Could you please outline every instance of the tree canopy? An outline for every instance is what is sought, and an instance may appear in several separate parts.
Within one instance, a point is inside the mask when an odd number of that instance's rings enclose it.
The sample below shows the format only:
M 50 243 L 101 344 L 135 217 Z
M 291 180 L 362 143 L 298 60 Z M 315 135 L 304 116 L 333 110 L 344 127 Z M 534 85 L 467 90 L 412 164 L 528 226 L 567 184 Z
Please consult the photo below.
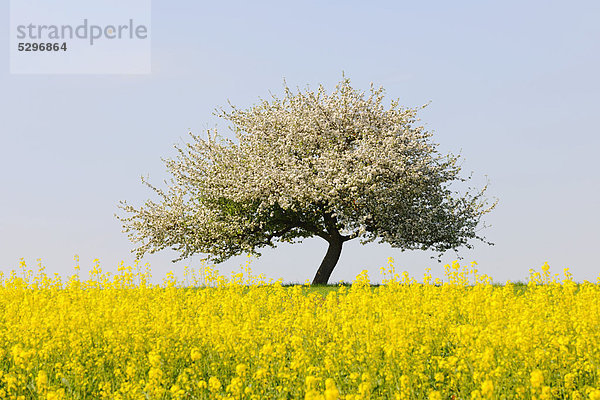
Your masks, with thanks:
M 340 255 L 343 243 L 358 237 L 363 242 L 379 241 L 404 249 L 427 249 L 440 252 L 461 247 L 472 247 L 470 239 L 486 240 L 477 234 L 481 217 L 493 208 L 484 197 L 486 189 L 458 191 L 452 184 L 470 179 L 462 176 L 458 156 L 440 153 L 429 132 L 418 122 L 417 113 L 422 107 L 406 108 L 393 99 L 386 108 L 383 89 L 372 86 L 366 94 L 353 88 L 346 77 L 329 94 L 321 84 L 317 89 L 292 90 L 286 86 L 283 97 L 272 96 L 247 109 L 232 106 L 218 110 L 217 115 L 229 123 L 236 139 L 230 139 L 211 128 L 204 137 L 190 133 L 191 142 L 177 147 L 178 156 L 164 161 L 172 177 L 166 189 L 158 188 L 144 180 L 158 195 L 159 201 L 148 200 L 139 208 L 122 201 L 120 207 L 129 215 L 119 217 L 128 236 L 138 247 L 134 250 L 138 257 L 167 248 L 176 250 L 182 259 L 198 253 L 207 254 L 210 260 L 218 262 L 243 253 L 259 254 L 259 248 L 319 236 L 330 244 L 312 283 L 327 283 Z

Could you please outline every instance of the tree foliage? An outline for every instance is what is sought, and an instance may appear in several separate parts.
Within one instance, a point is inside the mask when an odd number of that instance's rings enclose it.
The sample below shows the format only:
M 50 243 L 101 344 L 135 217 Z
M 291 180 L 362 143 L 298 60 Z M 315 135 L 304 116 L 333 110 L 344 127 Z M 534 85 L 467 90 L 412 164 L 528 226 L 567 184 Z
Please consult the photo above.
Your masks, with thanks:
M 429 249 L 441 252 L 463 246 L 471 247 L 470 239 L 485 240 L 477 234 L 481 217 L 493 208 L 484 197 L 485 189 L 460 192 L 451 187 L 453 183 L 464 182 L 458 156 L 439 152 L 430 132 L 418 123 L 417 114 L 420 108 L 404 108 L 395 100 L 385 107 L 383 89 L 372 86 L 367 93 L 353 89 L 345 77 L 330 94 L 320 85 L 317 90 L 294 91 L 286 86 L 283 98 L 273 96 L 247 109 L 232 107 L 218 110 L 217 115 L 229 123 L 236 136 L 233 140 L 219 134 L 215 129 L 207 131 L 206 138 L 190 133 L 192 141 L 183 146 L 176 146 L 178 157 L 164 160 L 172 178 L 165 191 L 143 181 L 157 193 L 160 201 L 149 200 L 137 208 L 125 202 L 120 206 L 129 216 L 119 217 L 131 240 L 139 245 L 135 250 L 138 257 L 167 248 L 174 248 L 182 259 L 197 253 L 207 254 L 211 260 L 218 262 L 242 253 L 257 253 L 260 248 L 317 236 L 329 241 L 329 249 L 314 282 L 327 282 L 345 241 L 359 237 L 363 243 L 377 240 L 404 249 Z

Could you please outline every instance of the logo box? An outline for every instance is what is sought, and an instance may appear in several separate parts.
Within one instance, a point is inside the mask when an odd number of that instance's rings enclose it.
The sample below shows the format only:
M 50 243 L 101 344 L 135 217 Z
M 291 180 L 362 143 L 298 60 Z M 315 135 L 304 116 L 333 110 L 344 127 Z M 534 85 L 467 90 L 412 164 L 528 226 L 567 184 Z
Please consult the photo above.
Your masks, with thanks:
M 17 74 L 149 74 L 151 70 L 151 0 L 110 0 L 92 1 L 70 0 L 11 0 L 10 7 L 10 72 Z

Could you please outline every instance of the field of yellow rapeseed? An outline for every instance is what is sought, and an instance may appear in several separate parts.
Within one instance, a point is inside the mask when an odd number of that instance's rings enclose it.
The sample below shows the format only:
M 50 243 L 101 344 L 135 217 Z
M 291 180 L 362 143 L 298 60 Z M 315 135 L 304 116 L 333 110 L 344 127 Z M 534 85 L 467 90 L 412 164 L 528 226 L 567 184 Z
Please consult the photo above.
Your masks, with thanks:
M 98 263 L 94 266 L 89 280 L 81 280 L 77 272 L 64 282 L 58 275 L 47 276 L 42 266 L 36 274 L 22 262 L 21 269 L 0 280 L 0 399 L 454 399 L 600 399 L 600 285 L 587 282 L 576 284 L 566 269 L 563 277 L 552 276 L 545 264 L 540 272 L 532 272 L 528 285 L 493 285 L 489 276 L 479 276 L 473 266 L 447 265 L 445 282 L 433 280 L 428 271 L 420 283 L 404 274 L 396 275 L 391 262 L 381 286 L 370 286 L 366 272 L 358 276 L 352 286 L 340 286 L 324 296 L 306 286 L 285 286 L 252 276 L 247 270 L 227 278 L 206 267 L 196 272 L 187 269 L 184 283 L 169 273 L 161 286 L 150 284 L 149 269 L 120 265 L 118 275 L 103 273 Z

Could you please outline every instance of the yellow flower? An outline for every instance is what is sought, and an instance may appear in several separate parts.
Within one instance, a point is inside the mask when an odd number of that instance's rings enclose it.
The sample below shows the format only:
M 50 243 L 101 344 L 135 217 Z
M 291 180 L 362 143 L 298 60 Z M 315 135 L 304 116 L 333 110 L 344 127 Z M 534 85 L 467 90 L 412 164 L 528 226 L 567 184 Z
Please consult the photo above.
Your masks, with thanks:
M 160 355 L 154 352 L 152 352 L 148 354 L 148 358 L 150 365 L 154 367 L 158 367 L 161 363 L 161 359 Z
M 594 389 L 590 392 L 589 397 L 589 399 L 592 400 L 600 400 L 600 390 L 596 389 Z
M 318 381 L 318 379 L 313 376 L 309 376 L 311 375 L 307 376 L 305 380 L 305 383 L 307 390 L 314 389 Z
M 185 393 L 185 392 L 179 385 L 175 384 L 176 385 L 171 386 L 170 391 L 172 394 L 174 396 L 178 398 L 184 395 Z
M 600 310 L 589 305 L 600 303 L 600 284 L 554 279 L 548 270 L 539 275 L 531 274 L 530 284 L 492 285 L 491 278 L 468 279 L 464 268 L 453 263 L 448 266 L 448 275 L 442 284 L 416 284 L 412 278 L 386 269 L 386 284 L 371 286 L 362 273 L 357 285 L 315 289 L 308 286 L 287 286 L 259 279 L 246 281 L 238 273 L 232 280 L 206 267 L 197 281 L 202 288 L 184 288 L 174 274 L 164 286 L 152 286 L 149 271 L 135 273 L 142 268 L 119 266 L 118 274 L 112 277 L 98 267 L 91 280 L 72 279 L 66 282 L 38 273 L 0 274 L 0 306 L 2 321 L 0 356 L 6 363 L 0 370 L 0 398 L 17 400 L 31 391 L 40 399 L 67 400 L 66 388 L 84 398 L 115 399 L 171 398 L 270 399 L 291 398 L 360 400 L 386 398 L 401 400 L 435 398 L 449 400 L 453 393 L 471 393 L 460 398 L 479 400 L 496 398 L 549 400 L 561 396 L 576 400 L 599 399 L 600 377 L 596 364 Z M 187 279 L 194 281 L 193 273 L 188 270 Z
M 576 376 L 574 373 L 568 373 L 564 376 L 564 380 L 565 388 L 569 389 L 573 389 L 574 387 L 574 383 Z
M 441 400 L 442 398 L 442 396 L 440 392 L 434 390 L 429 392 L 429 396 L 428 399 L 431 400 Z
M 540 398 L 542 400 L 548 400 L 552 398 L 551 388 L 548 386 L 543 386 L 541 391 Z
M 339 391 L 338 391 L 336 386 L 334 380 L 330 378 L 327 378 L 325 382 L 325 388 L 326 386 L 325 395 L 325 400 L 337 400 L 339 397 Z
M 46 396 L 46 400 L 64 400 L 65 398 L 65 393 L 63 388 L 53 391 L 49 391 Z
M 190 354 L 191 359 L 192 361 L 196 361 L 200 359 L 203 356 L 198 348 L 192 348 Z
M 310 390 L 306 392 L 305 396 L 305 400 L 323 400 L 323 395 L 322 395 L 316 390 Z
M 490 380 L 485 380 L 482 384 L 481 389 L 481 393 L 483 397 L 487 398 L 491 398 L 493 394 L 494 388 L 493 382 Z
M 209 378 L 208 385 L 210 391 L 212 392 L 216 392 L 220 390 L 222 386 L 222 385 L 218 378 L 217 378 L 213 376 Z
M 48 377 L 46 372 L 42 370 L 40 370 L 37 375 L 36 382 L 36 386 L 38 391 L 41 391 L 47 388 L 48 382 Z
M 240 376 L 245 376 L 248 370 L 248 366 L 245 364 L 238 364 L 236 367 L 236 373 Z
M 533 388 L 537 388 L 541 386 L 542 385 L 544 381 L 544 377 L 542 371 L 538 369 L 535 370 L 530 373 L 530 381 L 531 385 Z
M 254 374 L 254 379 L 260 380 L 266 377 L 267 375 L 267 370 L 263 368 L 259 368 Z
M 163 373 L 161 369 L 153 367 L 152 366 L 149 370 L 148 375 L 149 379 L 155 381 L 159 381 L 162 379 Z

